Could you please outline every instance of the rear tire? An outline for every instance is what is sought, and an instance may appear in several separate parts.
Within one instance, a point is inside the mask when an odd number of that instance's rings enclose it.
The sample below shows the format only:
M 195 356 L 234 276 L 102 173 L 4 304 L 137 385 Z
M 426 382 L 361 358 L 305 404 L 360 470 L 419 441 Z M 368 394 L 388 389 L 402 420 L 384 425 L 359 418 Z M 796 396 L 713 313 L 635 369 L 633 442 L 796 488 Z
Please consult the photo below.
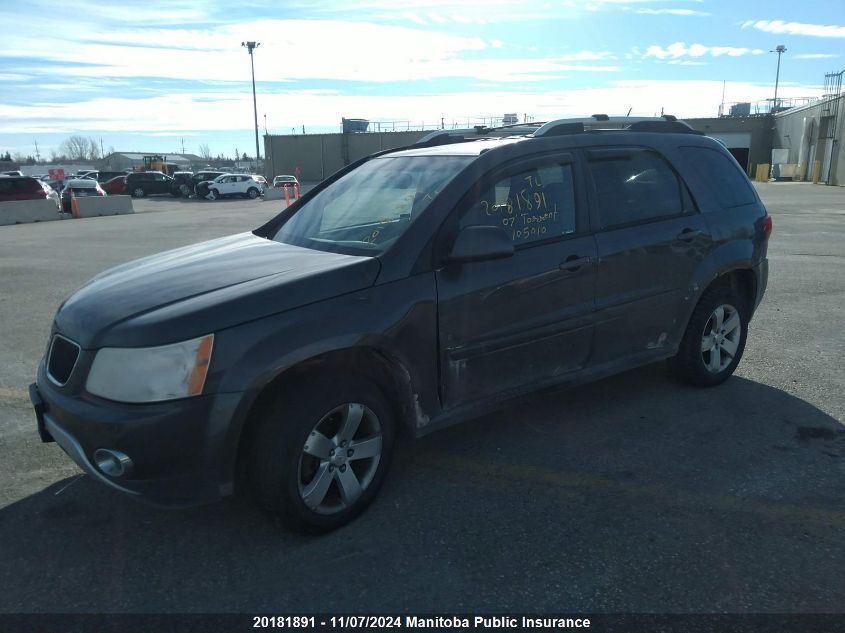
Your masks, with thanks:
M 696 386 L 714 386 L 723 382 L 732 375 L 742 356 L 745 346 L 750 312 L 745 299 L 737 292 L 728 286 L 716 286 L 705 291 L 692 314 L 676 356 L 670 359 L 670 366 L 681 380 Z
M 329 379 L 325 378 L 300 383 L 287 389 L 259 418 L 250 451 L 248 469 L 250 485 L 259 506 L 295 531 L 310 533 L 328 532 L 348 523 L 364 511 L 374 499 L 388 471 L 395 433 L 395 421 L 392 409 L 379 388 L 369 381 L 356 378 Z
M 141 198 L 145 197 L 145 192 L 143 188 L 141 187 L 136 187 L 132 192 L 132 197 Z

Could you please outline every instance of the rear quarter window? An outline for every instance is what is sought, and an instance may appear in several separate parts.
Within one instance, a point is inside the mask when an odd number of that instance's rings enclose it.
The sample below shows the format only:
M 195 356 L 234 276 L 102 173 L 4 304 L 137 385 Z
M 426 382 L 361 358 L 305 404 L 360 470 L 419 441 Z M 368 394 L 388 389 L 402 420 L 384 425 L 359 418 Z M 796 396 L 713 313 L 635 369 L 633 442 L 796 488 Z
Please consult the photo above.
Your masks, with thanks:
M 756 203 L 756 197 L 748 178 L 736 162 L 731 158 L 716 150 L 705 147 L 691 146 L 683 146 L 678 149 L 695 173 L 701 184 L 706 187 L 722 208 L 731 208 Z

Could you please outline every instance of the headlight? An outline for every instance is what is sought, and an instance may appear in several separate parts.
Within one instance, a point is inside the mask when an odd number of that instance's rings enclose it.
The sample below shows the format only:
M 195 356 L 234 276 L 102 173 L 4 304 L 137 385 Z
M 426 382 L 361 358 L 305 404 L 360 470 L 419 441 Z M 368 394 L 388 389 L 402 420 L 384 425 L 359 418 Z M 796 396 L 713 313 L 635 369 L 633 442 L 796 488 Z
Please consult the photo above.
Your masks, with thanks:
M 211 358 L 214 336 L 210 334 L 193 340 L 158 347 L 142 348 L 102 348 L 97 353 L 87 379 L 86 388 L 89 393 L 115 401 L 131 403 L 154 402 L 200 395 L 202 392 Z

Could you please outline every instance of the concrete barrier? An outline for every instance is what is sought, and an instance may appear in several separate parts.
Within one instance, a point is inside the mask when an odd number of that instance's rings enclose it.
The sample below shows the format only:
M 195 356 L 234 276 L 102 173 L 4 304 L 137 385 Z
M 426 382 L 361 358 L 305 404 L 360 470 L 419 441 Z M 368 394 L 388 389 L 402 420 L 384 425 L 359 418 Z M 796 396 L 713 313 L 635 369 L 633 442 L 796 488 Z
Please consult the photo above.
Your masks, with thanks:
M 117 195 L 119 196 L 82 196 L 76 198 L 76 204 L 78 212 L 74 217 L 84 218 L 134 213 L 134 210 L 131 196 Z
M 284 198 L 284 192 L 283 188 L 269 187 L 264 191 L 264 200 L 280 200 Z
M 62 218 L 57 208 L 55 201 L 50 199 L 43 199 L 41 200 L 30 200 L 20 201 L 0 202 L 0 225 L 8 225 L 58 220 Z

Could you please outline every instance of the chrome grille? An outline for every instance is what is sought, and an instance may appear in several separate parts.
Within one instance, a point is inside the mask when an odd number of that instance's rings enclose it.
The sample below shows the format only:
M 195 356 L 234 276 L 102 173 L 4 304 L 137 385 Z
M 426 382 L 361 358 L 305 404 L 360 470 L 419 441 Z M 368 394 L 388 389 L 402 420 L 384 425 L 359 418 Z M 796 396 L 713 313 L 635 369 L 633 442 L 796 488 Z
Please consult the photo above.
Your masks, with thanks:
M 55 335 L 51 344 L 47 362 L 48 375 L 52 381 L 61 386 L 67 383 L 70 377 L 78 359 L 80 351 L 80 347 L 75 343 L 59 335 Z

